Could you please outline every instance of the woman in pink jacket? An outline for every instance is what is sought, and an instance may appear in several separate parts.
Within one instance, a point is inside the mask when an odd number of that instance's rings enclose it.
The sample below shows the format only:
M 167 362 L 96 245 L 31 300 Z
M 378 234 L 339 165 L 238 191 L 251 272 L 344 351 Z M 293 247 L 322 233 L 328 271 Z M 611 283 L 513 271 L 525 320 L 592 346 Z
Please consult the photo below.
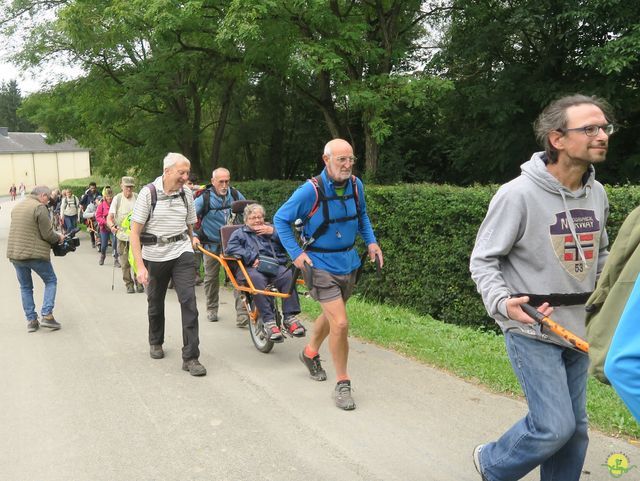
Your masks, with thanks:
M 99 265 L 103 265 L 106 257 L 106 252 L 110 237 L 112 246 L 114 259 L 114 267 L 120 267 L 120 264 L 118 260 L 117 243 L 114 233 L 113 235 L 107 225 L 107 218 L 113 195 L 112 189 L 110 187 L 105 189 L 103 200 L 97 208 L 96 213 L 96 219 L 99 225 L 99 230 L 101 242 L 100 245 L 100 252 Z

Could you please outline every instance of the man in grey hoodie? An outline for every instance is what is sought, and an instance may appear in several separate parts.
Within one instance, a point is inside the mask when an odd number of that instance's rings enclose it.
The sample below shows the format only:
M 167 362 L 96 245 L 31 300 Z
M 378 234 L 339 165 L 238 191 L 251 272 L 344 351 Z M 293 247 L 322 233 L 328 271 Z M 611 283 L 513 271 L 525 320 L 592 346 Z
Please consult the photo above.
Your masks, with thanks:
M 586 389 L 588 356 L 571 348 L 560 338 L 540 328 L 520 307 L 527 301 L 547 316 L 553 312 L 553 320 L 581 337 L 585 335 L 584 305 L 605 263 L 608 241 L 605 226 L 609 211 L 607 196 L 602 185 L 594 179 L 594 164 L 605 161 L 609 137 L 614 131 L 609 106 L 602 99 L 573 94 L 554 101 L 541 113 L 534 126 L 537 137 L 546 150 L 535 154 L 521 166 L 521 175 L 501 187 L 491 201 L 487 214 L 478 232 L 470 263 L 470 270 L 488 312 L 502 328 L 510 361 L 527 399 L 529 412 L 496 441 L 477 446 L 473 453 L 474 462 L 483 480 L 496 481 L 519 480 L 539 465 L 541 481 L 559 480 L 566 481 L 579 480 L 588 444 L 586 405 Z

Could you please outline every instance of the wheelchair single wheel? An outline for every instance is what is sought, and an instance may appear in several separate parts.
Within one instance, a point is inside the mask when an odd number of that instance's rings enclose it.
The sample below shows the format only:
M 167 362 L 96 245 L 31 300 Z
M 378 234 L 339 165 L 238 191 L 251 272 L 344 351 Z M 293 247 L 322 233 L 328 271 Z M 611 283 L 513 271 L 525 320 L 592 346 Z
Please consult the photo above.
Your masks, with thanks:
M 256 320 L 250 319 L 249 324 L 249 330 L 253 344 L 260 352 L 265 353 L 269 353 L 272 349 L 274 345 L 273 341 L 269 340 L 263 326 L 262 316 L 259 314 Z

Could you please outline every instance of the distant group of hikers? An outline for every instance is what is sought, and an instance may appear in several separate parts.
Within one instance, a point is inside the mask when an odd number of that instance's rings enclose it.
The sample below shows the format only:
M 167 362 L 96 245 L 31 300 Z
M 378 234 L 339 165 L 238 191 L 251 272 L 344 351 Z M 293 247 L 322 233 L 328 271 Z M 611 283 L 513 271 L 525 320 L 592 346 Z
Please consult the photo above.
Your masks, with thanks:
M 563 330 L 590 341 L 591 368 L 601 380 L 610 381 L 637 419 L 640 415 L 640 338 L 640 331 L 634 325 L 640 293 L 637 275 L 640 268 L 640 235 L 634 225 L 640 211 L 634 211 L 622 228 L 610 254 L 606 227 L 610 207 L 603 186 L 595 180 L 594 165 L 605 161 L 609 140 L 615 129 L 611 107 L 600 98 L 570 94 L 547 105 L 533 127 L 543 150 L 521 165 L 521 175 L 500 188 L 491 201 L 471 254 L 470 270 L 488 312 L 502 328 L 510 362 L 526 396 L 529 412 L 497 440 L 477 445 L 471 456 L 481 479 L 491 481 L 518 480 L 538 466 L 542 481 L 580 479 L 588 443 L 586 392 L 589 357 L 565 338 L 543 327 L 538 318 L 553 317 Z M 245 197 L 230 185 L 230 170 L 221 167 L 213 171 L 210 185 L 195 187 L 188 158 L 171 152 L 163 160 L 163 174 L 134 193 L 134 178 L 122 177 L 122 192 L 114 197 L 110 188 L 103 190 L 101 201 L 93 183 L 79 201 L 67 192 L 60 210 L 65 230 L 73 229 L 74 206 L 88 222 L 95 217 L 100 239 L 92 234 L 92 242 L 101 244 L 100 264 L 104 263 L 106 245 L 111 241 L 116 262 L 120 256 L 127 293 L 147 291 L 150 358 L 164 358 L 165 294 L 172 282 L 181 305 L 183 340 L 182 369 L 197 377 L 207 374 L 200 360 L 195 285 L 200 282 L 198 248 L 220 254 L 220 228 L 231 220 L 231 202 Z M 338 138 L 327 143 L 323 151 L 324 171 L 301 185 L 275 213 L 272 225 L 264 222 L 266 212 L 262 206 L 246 206 L 243 228 L 235 231 L 228 245 L 248 268 L 247 272 L 256 285 L 277 284 L 289 261 L 301 270 L 312 296 L 323 307 L 307 344 L 298 356 L 313 379 L 320 382 L 328 379 L 318 353 L 327 337 L 336 375 L 335 404 L 346 411 L 355 408 L 347 366 L 349 349 L 346 304 L 353 291 L 360 259 L 354 247 L 357 234 L 363 238 L 370 261 L 384 262 L 367 213 L 363 182 L 351 173 L 356 162 L 351 144 Z M 46 186 L 33 190 L 29 207 L 14 207 L 7 252 L 18 274 L 30 333 L 38 329 L 28 269 L 34 269 L 46 282 L 41 326 L 52 328 L 51 276 L 22 253 L 20 243 L 37 236 L 47 248 L 59 238 L 40 220 L 51 197 Z M 220 266 L 210 255 L 203 256 L 207 320 L 218 322 L 218 277 Z M 285 327 L 293 335 L 303 336 L 307 331 L 296 316 L 300 311 L 296 297 L 284 307 Z M 264 318 L 268 338 L 276 341 L 281 332 L 270 320 L 267 304 L 255 301 Z M 244 327 L 249 317 L 236 291 L 236 325 Z M 27 227 L 28 211 L 38 227 Z M 88 211 L 97 203 L 93 218 Z

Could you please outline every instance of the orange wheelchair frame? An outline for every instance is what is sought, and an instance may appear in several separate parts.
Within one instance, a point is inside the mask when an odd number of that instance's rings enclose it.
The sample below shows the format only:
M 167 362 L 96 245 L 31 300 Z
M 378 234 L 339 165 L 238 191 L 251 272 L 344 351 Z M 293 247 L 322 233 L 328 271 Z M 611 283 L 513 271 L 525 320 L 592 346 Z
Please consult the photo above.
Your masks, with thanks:
M 276 324 L 280 329 L 284 338 L 289 335 L 283 321 L 282 306 L 277 302 L 290 297 L 298 284 L 304 284 L 302 280 L 298 279 L 299 269 L 293 267 L 291 287 L 287 293 L 280 292 L 274 287 L 263 290 L 256 289 L 241 259 L 234 256 L 225 255 L 224 250 L 232 232 L 243 226 L 241 224 L 222 226 L 221 231 L 222 247 L 221 254 L 212 253 L 199 245 L 198 249 L 204 254 L 216 260 L 223 268 L 234 289 L 240 292 L 249 317 L 249 329 L 252 340 L 255 346 L 260 352 L 267 353 L 271 351 L 274 346 L 275 342 L 270 340 L 264 329 L 261 316 L 253 300 L 253 296 L 259 294 L 271 298 L 274 306 Z M 246 285 L 241 284 L 237 279 L 232 265 L 237 266 L 246 280 Z M 255 202 L 241 201 L 235 201 L 244 205 Z

